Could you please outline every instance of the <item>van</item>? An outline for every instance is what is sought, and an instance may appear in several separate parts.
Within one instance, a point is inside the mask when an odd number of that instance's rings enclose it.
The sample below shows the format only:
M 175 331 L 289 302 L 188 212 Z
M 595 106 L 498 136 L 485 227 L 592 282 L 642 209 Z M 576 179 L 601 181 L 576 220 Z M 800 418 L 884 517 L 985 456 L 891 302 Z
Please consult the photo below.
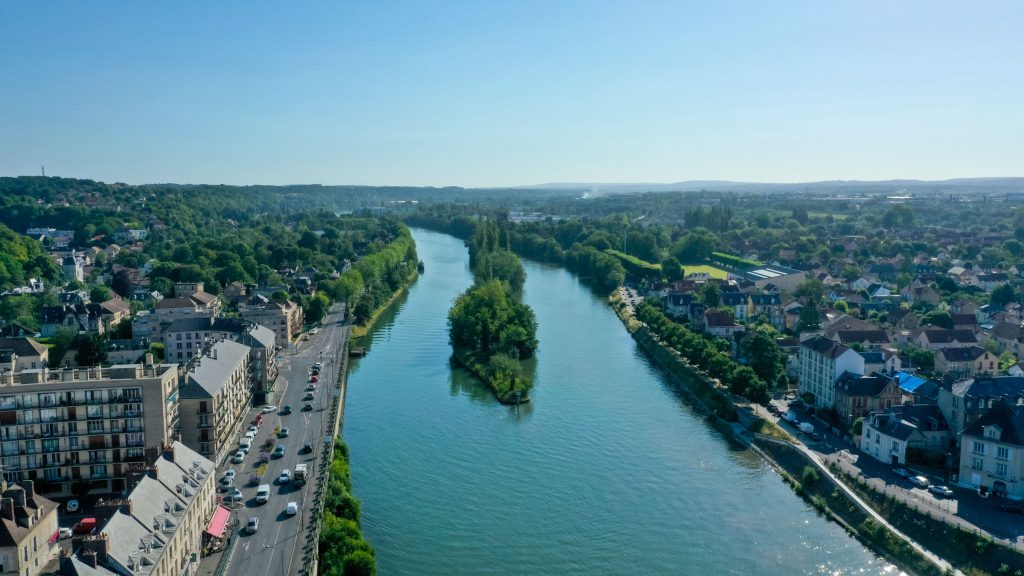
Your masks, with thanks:
M 269 484 L 259 484 L 256 495 L 256 502 L 261 504 L 268 502 L 270 494 L 271 489 Z

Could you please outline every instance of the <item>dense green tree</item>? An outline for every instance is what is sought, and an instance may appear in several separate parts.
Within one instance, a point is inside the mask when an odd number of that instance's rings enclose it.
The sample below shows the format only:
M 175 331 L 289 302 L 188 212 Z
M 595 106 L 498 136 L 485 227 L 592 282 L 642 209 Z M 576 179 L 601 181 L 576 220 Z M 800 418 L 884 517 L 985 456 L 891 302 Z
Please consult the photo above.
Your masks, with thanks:
M 97 334 L 92 334 L 87 336 L 83 336 L 78 339 L 76 362 L 81 366 L 97 366 L 103 364 L 107 361 L 108 354 L 107 349 L 107 337 Z
M 809 305 L 804 305 L 801 309 L 798 319 L 796 330 L 800 333 L 807 332 L 812 332 L 820 329 L 820 313 L 817 306 Z
M 701 288 L 699 297 L 701 302 L 710 308 L 717 308 L 721 302 L 721 293 L 718 284 L 714 282 L 708 282 Z
M 672 282 L 683 279 L 683 270 L 679 261 L 675 256 L 669 256 L 661 262 L 661 267 L 664 279 L 667 281 Z
M 994 304 L 1004 305 L 1015 301 L 1017 296 L 1012 286 L 1008 283 L 999 286 L 992 290 L 990 298 L 990 302 Z

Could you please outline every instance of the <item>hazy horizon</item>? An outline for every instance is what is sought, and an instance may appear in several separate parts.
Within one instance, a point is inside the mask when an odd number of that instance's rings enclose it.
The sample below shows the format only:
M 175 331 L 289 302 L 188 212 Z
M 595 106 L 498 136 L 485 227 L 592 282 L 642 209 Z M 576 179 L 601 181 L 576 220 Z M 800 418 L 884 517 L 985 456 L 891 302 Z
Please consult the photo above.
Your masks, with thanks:
M 0 95 L 0 175 L 55 175 L 134 184 L 167 182 L 282 185 L 298 182 L 406 186 L 518 187 L 555 183 L 670 183 L 699 180 L 775 183 L 857 180 L 972 178 L 1019 172 L 1024 116 L 1016 99 L 1024 90 L 1024 41 L 1016 27 L 1024 18 L 1024 3 L 885 3 L 741 2 L 725 5 L 689 2 L 624 5 L 578 1 L 478 5 L 470 2 L 287 5 L 178 3 L 160 6 L 122 1 L 85 4 L 61 0 L 50 3 L 0 3 L 0 65 L 6 84 Z

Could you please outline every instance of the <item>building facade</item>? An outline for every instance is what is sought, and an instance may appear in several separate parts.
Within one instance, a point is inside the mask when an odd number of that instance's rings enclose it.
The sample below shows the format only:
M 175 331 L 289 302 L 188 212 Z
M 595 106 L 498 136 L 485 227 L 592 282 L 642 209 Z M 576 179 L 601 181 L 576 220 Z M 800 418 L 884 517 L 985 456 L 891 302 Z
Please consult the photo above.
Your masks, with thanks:
M 801 342 L 798 355 L 799 365 L 799 389 L 802 394 L 813 394 L 815 407 L 830 408 L 835 405 L 835 383 L 844 372 L 856 375 L 862 375 L 864 370 L 864 359 L 855 351 L 840 343 L 835 342 L 821 335 L 817 335 Z
M 0 499 L 0 574 L 24 576 L 35 576 L 43 573 L 50 563 L 57 558 L 59 547 L 57 542 L 58 518 L 56 503 L 36 493 L 33 481 L 26 481 L 20 485 L 4 485 Z
M 247 412 L 253 392 L 253 380 L 250 368 L 249 347 L 230 340 L 222 340 L 213 345 L 201 355 L 191 360 L 185 368 L 180 388 L 181 436 L 182 442 L 206 458 L 217 461 L 234 447 L 234 441 L 238 436 L 240 420 Z
M 987 488 L 995 495 L 1017 500 L 1024 500 L 1024 405 L 1010 404 L 1000 401 L 962 432 L 959 485 L 969 488 Z
M 112 367 L 74 370 L 31 370 L 7 374 L 0 384 L 0 455 L 2 459 L 4 479 L 9 482 L 36 481 L 36 488 L 45 493 L 69 494 L 76 484 L 101 492 L 119 492 L 125 488 L 125 479 L 130 471 L 142 465 L 146 446 L 159 446 L 170 441 L 178 418 L 177 383 L 177 368 L 169 365 L 121 365 Z

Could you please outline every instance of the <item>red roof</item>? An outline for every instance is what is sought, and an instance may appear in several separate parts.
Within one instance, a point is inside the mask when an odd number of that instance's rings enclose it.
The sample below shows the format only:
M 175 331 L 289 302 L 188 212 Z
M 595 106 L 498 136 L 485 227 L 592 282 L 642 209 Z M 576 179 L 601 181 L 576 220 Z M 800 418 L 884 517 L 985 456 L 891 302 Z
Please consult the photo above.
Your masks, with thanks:
M 217 506 L 213 517 L 207 527 L 206 532 L 216 537 L 221 537 L 223 534 L 230 515 L 230 511 L 222 506 Z

